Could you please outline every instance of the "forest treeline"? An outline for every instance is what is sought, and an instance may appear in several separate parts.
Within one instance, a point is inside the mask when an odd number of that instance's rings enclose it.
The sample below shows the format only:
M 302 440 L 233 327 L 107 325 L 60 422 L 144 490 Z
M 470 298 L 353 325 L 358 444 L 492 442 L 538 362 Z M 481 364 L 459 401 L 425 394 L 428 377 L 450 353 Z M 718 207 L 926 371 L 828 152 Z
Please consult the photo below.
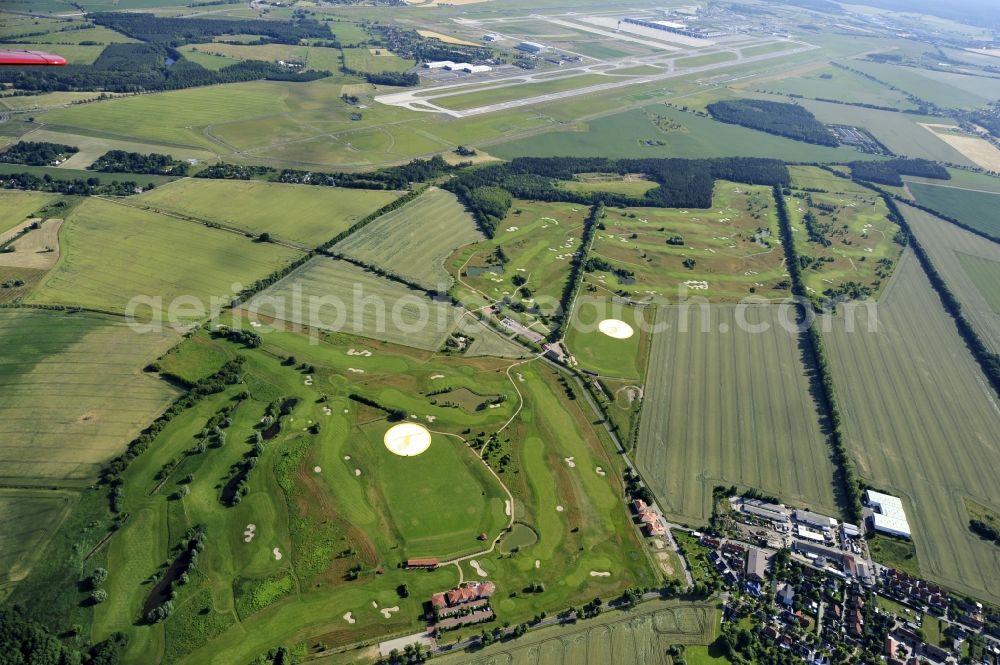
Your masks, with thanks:
M 311 19 L 300 19 L 295 21 L 216 18 L 165 17 L 147 13 L 101 12 L 88 16 L 95 23 L 142 41 L 176 47 L 184 44 L 210 42 L 215 37 L 223 35 L 254 35 L 266 37 L 269 41 L 286 44 L 297 44 L 304 39 L 329 39 L 333 37 L 328 25 Z
M 899 158 L 885 161 L 857 161 L 849 163 L 852 176 L 857 179 L 875 183 L 899 187 L 903 185 L 901 175 L 947 180 L 951 178 L 949 172 L 942 166 L 932 161 L 924 159 Z
M 145 154 L 112 149 L 96 160 L 89 168 L 96 171 L 105 172 L 124 172 L 128 173 L 179 176 L 185 176 L 188 171 L 188 164 L 169 155 L 155 153 Z
M 468 170 L 442 186 L 458 195 L 473 214 L 484 233 L 491 237 L 510 206 L 513 197 L 544 201 L 560 201 L 588 205 L 702 208 L 711 208 L 714 183 L 719 178 L 749 184 L 788 186 L 790 176 L 784 163 L 778 160 L 758 158 L 682 159 L 624 159 L 555 157 L 551 158 L 518 158 L 511 161 Z M 559 186 L 559 181 L 571 180 L 578 173 L 608 173 L 620 175 L 640 173 L 659 184 L 640 197 L 617 193 L 572 191 Z

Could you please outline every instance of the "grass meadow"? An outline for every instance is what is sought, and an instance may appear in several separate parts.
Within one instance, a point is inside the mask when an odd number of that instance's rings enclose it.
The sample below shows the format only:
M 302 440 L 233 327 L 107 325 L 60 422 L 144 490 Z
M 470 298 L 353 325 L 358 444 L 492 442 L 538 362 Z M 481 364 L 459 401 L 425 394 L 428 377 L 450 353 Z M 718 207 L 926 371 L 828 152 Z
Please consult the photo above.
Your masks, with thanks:
M 975 109 L 991 103 L 1000 95 L 1000 82 L 991 77 L 976 76 L 966 74 L 934 71 L 926 69 L 883 63 L 854 60 L 849 63 L 851 67 L 872 75 L 922 99 L 946 108 L 960 108 Z
M 712 512 L 713 486 L 736 484 L 739 488 L 756 488 L 792 504 L 834 515 L 839 514 L 833 491 L 833 466 L 812 393 L 809 370 L 803 366 L 798 336 L 782 327 L 782 315 L 795 317 L 777 306 L 750 306 L 743 314 L 734 306 L 721 305 L 700 309 L 697 305 L 686 312 L 682 306 L 659 307 L 657 323 L 670 325 L 653 338 L 635 461 L 666 513 L 676 520 L 693 524 L 706 524 Z M 741 328 L 741 315 L 745 324 L 767 329 Z
M 512 643 L 494 645 L 473 653 L 451 654 L 434 659 L 444 665 L 490 665 L 501 662 L 511 665 L 556 665 L 572 663 L 576 665 L 672 665 L 672 660 L 665 652 L 671 645 L 706 645 L 713 641 L 719 620 L 719 609 L 711 604 L 674 601 L 653 601 L 626 612 L 610 612 L 592 620 L 581 621 L 571 626 L 557 626 L 534 631 Z
M 592 291 L 588 288 L 578 297 L 573 315 L 573 321 L 567 328 L 565 344 L 581 368 L 597 373 L 603 377 L 630 379 L 641 382 L 645 374 L 650 342 L 647 322 L 652 323 L 656 310 L 628 305 L 617 298 L 602 296 L 598 290 Z M 633 335 L 626 339 L 615 339 L 597 330 L 598 324 L 607 317 L 627 322 L 633 329 Z
M 490 154 L 506 159 L 522 156 L 560 155 L 564 156 L 649 157 L 686 157 L 757 156 L 807 162 L 825 161 L 840 162 L 866 158 L 866 156 L 846 147 L 832 148 L 813 145 L 719 122 L 659 104 L 614 114 L 588 122 L 582 127 L 574 127 L 574 131 L 551 131 L 544 134 L 497 144 L 489 148 Z M 656 115 L 665 118 L 677 126 L 669 131 L 660 128 L 655 121 Z M 948 147 L 942 140 L 929 136 L 932 140 Z M 916 126 L 917 130 L 931 134 Z
M 970 187 L 956 185 L 935 185 L 911 181 L 906 186 L 919 203 L 958 220 L 971 227 L 1000 238 L 1000 222 L 995 213 L 1000 201 L 1000 192 L 978 191 Z
M 60 229 L 60 259 L 30 298 L 34 303 L 72 305 L 123 313 L 134 296 L 162 297 L 163 312 L 177 296 L 194 296 L 208 308 L 211 297 L 220 297 L 225 304 L 234 293 L 233 284 L 248 285 L 298 258 L 301 254 L 291 249 L 269 243 L 259 243 L 236 234 L 142 210 L 104 199 L 90 198 L 75 208 Z M 188 310 L 177 312 L 181 318 L 199 318 L 205 314 Z M 141 307 L 136 316 L 150 317 L 152 307 Z
M 345 65 L 350 69 L 362 72 L 379 72 L 386 71 L 401 72 L 412 68 L 416 63 L 412 60 L 402 58 L 393 54 L 390 50 L 383 48 L 358 47 L 342 49 Z
M 903 92 L 893 91 L 883 85 L 854 73 L 837 68 L 829 67 L 804 75 L 786 78 L 779 81 L 768 81 L 760 85 L 761 90 L 814 98 L 833 99 L 859 104 L 868 104 L 905 109 L 913 109 L 913 105 Z
M 452 193 L 436 188 L 430 188 L 415 200 L 383 216 L 334 246 L 333 251 L 381 267 L 430 289 L 448 290 L 454 280 L 444 263 L 456 248 L 485 239 L 472 218 Z
M 309 324 L 310 310 L 308 298 L 334 299 L 326 305 L 317 299 L 317 318 L 311 325 L 321 330 L 343 331 L 430 351 L 441 349 L 457 320 L 459 311 L 447 303 L 432 301 L 423 293 L 376 275 L 345 261 L 317 256 L 249 303 L 263 314 L 294 324 Z M 296 292 L 301 293 L 305 303 L 299 312 L 289 306 L 283 311 L 276 310 L 266 303 L 273 297 L 277 303 L 292 301 Z
M 900 204 L 900 208 L 917 239 L 930 256 L 932 262 L 961 303 L 964 316 L 968 318 L 986 344 L 996 353 L 1000 353 L 1000 246 L 916 208 Z
M 75 502 L 76 493 L 49 489 L 39 490 L 4 488 L 0 490 L 0 516 L 5 528 L 5 537 L 0 543 L 0 600 L 4 599 L 14 586 L 27 576 L 34 562 L 43 552 L 51 537 Z
M 139 335 L 114 318 L 82 313 L 73 314 L 26 310 L 0 310 L 0 456 L 4 461 L 0 475 L 6 482 L 19 485 L 78 484 L 91 482 L 104 462 L 121 451 L 125 443 L 149 422 L 178 392 L 168 385 L 142 373 L 143 366 L 180 339 L 170 331 Z
M 712 208 L 687 210 L 654 208 L 609 209 L 603 221 L 605 228 L 597 230 L 590 256 L 606 260 L 616 269 L 634 273 L 628 278 L 609 272 L 594 272 L 587 275 L 587 282 L 641 301 L 664 297 L 673 299 L 686 286 L 690 294 L 707 298 L 713 302 L 735 302 L 752 294 L 765 298 L 782 297 L 788 293 L 775 286 L 785 279 L 784 253 L 778 241 L 779 236 L 774 202 L 769 188 L 717 181 L 714 188 Z M 667 240 L 679 236 L 683 245 L 669 245 Z
M 402 193 L 391 191 L 352 189 L 245 181 L 183 179 L 165 187 L 160 187 L 131 201 L 157 211 L 165 211 L 219 223 L 255 234 L 267 232 L 274 238 L 299 244 L 305 247 L 316 247 L 342 232 L 361 219 L 397 198 Z
M 1000 599 L 1000 550 L 970 533 L 963 495 L 997 511 L 994 470 L 1000 462 L 995 433 L 1000 430 L 1000 417 L 982 372 L 960 339 L 953 321 L 948 317 L 914 255 L 906 253 L 878 306 L 877 332 L 868 333 L 868 312 L 859 310 L 854 332 L 849 332 L 844 316 L 833 318 L 831 331 L 824 334 L 844 423 L 844 441 L 856 460 L 858 473 L 867 483 L 901 497 L 908 515 L 922 575 L 957 590 L 995 600 Z

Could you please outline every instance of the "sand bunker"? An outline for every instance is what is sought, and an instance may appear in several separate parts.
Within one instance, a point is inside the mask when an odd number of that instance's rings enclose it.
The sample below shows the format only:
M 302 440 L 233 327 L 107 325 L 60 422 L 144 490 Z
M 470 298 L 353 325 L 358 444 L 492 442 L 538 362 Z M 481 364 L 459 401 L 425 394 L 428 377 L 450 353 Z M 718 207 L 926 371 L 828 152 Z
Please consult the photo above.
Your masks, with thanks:
M 386 608 L 382 608 L 380 611 L 385 619 L 390 619 L 392 614 L 399 611 L 399 607 L 397 606 Z
M 364 370 L 362 369 L 350 367 L 347 370 L 353 373 L 364 373 Z
M 537 559 L 536 559 L 534 563 L 534 567 L 537 569 L 539 569 L 541 564 L 541 561 Z
M 557 505 L 556 507 L 556 511 L 558 512 L 562 512 L 564 511 L 564 507 L 560 505 Z
M 602 467 L 598 466 L 596 468 L 595 466 L 595 471 L 598 475 L 603 477 L 606 476 L 606 473 Z
M 283 555 L 278 547 L 274 547 L 276 548 L 273 548 L 273 555 L 276 561 L 277 560 L 281 560 Z
M 445 378 L 445 375 L 441 374 L 435 374 L 430 377 L 431 380 L 437 380 L 435 379 Z
M 599 331 L 608 336 L 617 339 L 626 339 L 632 337 L 634 333 L 633 328 L 628 324 L 622 321 L 615 319 L 605 319 L 598 324 Z
M 255 536 L 256 524 L 251 523 L 246 526 L 244 533 L 244 541 L 248 543 L 252 541 Z
M 356 477 L 360 477 L 362 473 L 360 469 L 356 468 L 355 471 L 355 475 Z
M 471 566 L 476 572 L 480 577 L 484 578 L 488 577 L 488 573 L 482 568 L 477 560 L 470 560 L 469 562 Z
M 607 571 L 595 571 L 591 570 L 589 575 L 592 577 L 608 577 L 612 574 Z
M 322 472 L 322 468 L 319 466 L 315 466 L 314 468 L 314 472 L 316 473 L 320 473 Z
M 373 352 L 366 350 L 355 350 L 354 348 L 350 348 L 347 352 L 347 356 L 354 356 L 371 357 Z
M 511 516 L 512 512 L 511 500 L 505 500 L 505 513 L 507 516 Z
M 575 457 L 567 457 L 565 458 L 564 459 L 565 463 L 571 468 L 576 468 Z
M 431 435 L 427 429 L 416 423 L 409 422 L 399 424 L 389 429 L 384 436 L 385 446 L 393 453 L 402 456 L 416 456 L 426 451 L 431 443 Z
M 349 623 L 349 624 L 353 624 L 356 623 L 356 619 L 354 619 L 352 612 L 347 612 L 347 613 L 343 615 L 343 619 Z

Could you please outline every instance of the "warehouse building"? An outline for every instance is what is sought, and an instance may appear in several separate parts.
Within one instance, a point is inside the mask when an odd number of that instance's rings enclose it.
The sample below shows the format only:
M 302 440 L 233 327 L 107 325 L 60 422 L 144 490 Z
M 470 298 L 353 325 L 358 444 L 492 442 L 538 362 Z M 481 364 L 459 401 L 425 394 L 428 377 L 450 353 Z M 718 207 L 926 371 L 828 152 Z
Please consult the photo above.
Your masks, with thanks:
M 866 490 L 866 502 L 873 511 L 869 519 L 872 527 L 876 532 L 907 538 L 911 538 L 911 530 L 901 500 L 897 497 L 870 490 Z
M 793 517 L 796 522 L 813 528 L 825 531 L 836 528 L 839 522 L 836 519 L 808 511 L 799 509 L 794 511 Z
M 455 66 L 455 63 L 451 61 L 434 61 L 432 62 L 425 62 L 423 65 L 424 68 L 429 69 L 449 69 Z
M 516 48 L 518 50 L 533 54 L 537 54 L 546 51 L 548 47 L 542 44 L 526 41 L 520 43 Z

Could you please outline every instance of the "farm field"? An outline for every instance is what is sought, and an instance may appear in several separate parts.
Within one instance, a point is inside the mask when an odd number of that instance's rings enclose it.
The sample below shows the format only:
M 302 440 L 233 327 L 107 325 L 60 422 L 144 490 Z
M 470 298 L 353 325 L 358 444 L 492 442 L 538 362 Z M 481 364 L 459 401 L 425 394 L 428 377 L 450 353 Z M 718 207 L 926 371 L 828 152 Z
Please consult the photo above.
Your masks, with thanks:
M 898 91 L 893 91 L 881 84 L 848 71 L 831 67 L 805 75 L 761 83 L 760 91 L 800 95 L 805 97 L 841 100 L 845 102 L 883 106 L 906 109 L 915 107 L 904 94 Z
M 372 265 L 377 265 L 393 273 L 411 280 L 426 288 L 447 292 L 454 280 L 445 265 L 445 260 L 458 248 L 484 239 L 475 222 L 454 195 L 446 191 L 432 187 L 404 206 L 388 213 L 337 244 L 331 250 Z
M 986 344 L 996 353 L 1000 353 L 1000 246 L 921 210 L 901 203 L 900 209 L 917 239 L 930 257 L 933 264 L 961 303 L 964 316 L 968 318 Z
M 638 301 L 679 298 L 684 288 L 690 296 L 706 297 L 713 302 L 735 302 L 751 295 L 762 298 L 781 298 L 788 293 L 777 285 L 787 279 L 784 267 L 784 252 L 780 245 L 775 206 L 770 188 L 738 184 L 719 180 L 715 183 L 711 210 L 646 208 L 609 209 L 603 221 L 605 228 L 597 230 L 589 259 L 606 261 L 612 271 L 597 267 L 586 274 L 587 283 Z M 667 242 L 678 237 L 683 244 L 672 245 Z
M 888 218 L 888 209 L 881 197 L 845 178 L 841 178 L 815 167 L 790 167 L 793 183 L 793 195 L 785 199 L 801 262 L 808 261 L 800 273 L 809 296 L 847 296 L 854 299 L 879 296 L 903 251 L 903 246 L 894 240 L 900 228 Z M 818 242 L 810 238 L 805 221 L 810 214 L 817 233 L 824 241 Z M 802 191 L 809 188 L 826 192 Z
M 412 68 L 416 63 L 412 60 L 402 58 L 397 56 L 387 49 L 381 48 L 359 47 L 355 48 L 346 48 L 342 49 L 345 65 L 350 69 L 362 72 L 377 72 L 386 71 L 401 72 Z
M 208 312 L 212 296 L 221 298 L 220 305 L 228 301 L 237 283 L 247 285 L 300 257 L 294 250 L 268 243 L 259 243 L 232 233 L 178 220 L 104 199 L 89 198 L 74 209 L 60 228 L 60 259 L 30 298 L 35 303 L 75 305 L 124 313 L 132 297 L 163 298 L 156 307 L 142 306 L 135 312 L 138 317 L 149 317 L 153 308 L 164 314 L 175 298 L 195 296 Z M 185 307 L 178 310 L 180 319 L 199 318 L 205 314 Z
M 159 211 L 165 211 L 219 223 L 255 234 L 267 232 L 274 238 L 293 242 L 309 248 L 321 245 L 371 213 L 398 198 L 400 192 L 271 183 L 251 181 L 184 179 L 134 198 L 132 202 Z
M 714 606 L 703 603 L 684 603 L 677 601 L 655 601 L 644 604 L 627 613 L 613 612 L 569 626 L 558 626 L 535 631 L 511 644 L 491 646 L 471 654 L 450 654 L 434 660 L 445 665 L 534 665 L 538 663 L 572 663 L 576 665 L 672 665 L 672 660 L 664 654 L 669 646 L 679 644 L 707 644 L 713 641 L 720 611 Z
M 919 203 L 958 220 L 963 223 L 996 237 L 1000 237 L 1000 221 L 995 214 L 1000 201 L 1000 192 L 977 191 L 971 187 L 955 185 L 939 186 L 907 180 L 907 187 Z
M 0 244 L 6 242 L 10 236 L 7 232 L 21 225 L 37 211 L 58 199 L 58 195 L 41 192 L 33 192 L 2 190 L 0 194 Z
M 800 100 L 801 104 L 815 115 L 820 122 L 862 127 L 868 129 L 876 139 L 897 155 L 935 160 L 968 166 L 975 166 L 972 162 L 958 151 L 936 135 L 922 127 L 919 123 L 942 123 L 944 119 L 863 108 L 810 100 Z M 865 158 L 856 156 L 850 159 L 860 159 Z
M 74 504 L 75 493 L 49 489 L 43 490 L 13 489 L 2 488 L 0 492 L 0 518 L 5 528 L 5 537 L 0 543 L 0 602 L 4 599 L 16 583 L 27 576 L 34 561 L 41 555 L 53 534 Z
M 351 333 L 429 351 L 441 349 L 458 318 L 460 312 L 448 303 L 432 301 L 421 292 L 412 290 L 403 285 L 378 276 L 343 260 L 315 257 L 250 302 L 248 306 L 264 315 L 294 324 L 300 324 L 321 330 Z M 294 304 L 297 298 L 301 304 L 297 311 Z
M 851 67 L 870 74 L 920 98 L 946 108 L 964 108 L 973 109 L 992 103 L 1000 93 L 1000 80 L 989 77 L 934 71 L 920 68 L 858 60 L 849 62 Z
M 669 305 L 658 308 L 657 325 L 670 325 L 653 338 L 636 459 L 640 471 L 669 517 L 689 524 L 706 524 L 711 514 L 713 486 L 735 484 L 741 489 L 754 488 L 797 506 L 807 506 L 825 514 L 838 515 L 833 489 L 834 471 L 816 407 L 796 334 L 783 327 L 784 317 L 795 315 L 777 306 L 762 305 L 745 307 L 721 305 L 690 308 Z
M 994 434 L 1000 427 L 1000 414 L 980 369 L 962 342 L 913 254 L 906 253 L 878 306 L 877 332 L 867 333 L 866 311 L 859 311 L 853 332 L 847 331 L 847 322 L 841 315 L 832 319 L 832 330 L 824 334 L 844 422 L 845 443 L 856 459 L 858 474 L 867 482 L 902 498 L 911 527 L 922 575 L 957 590 L 1000 600 L 1000 551 L 970 533 L 963 496 L 997 511 L 992 473 L 1000 458 Z
M 71 314 L 28 310 L 4 310 L 0 312 L 0 443 L 0 456 L 3 460 L 0 478 L 18 485 L 82 484 L 93 480 L 103 463 L 122 450 L 126 443 L 178 394 L 166 383 L 142 374 L 143 365 L 180 339 L 170 330 L 139 335 L 117 319 L 84 313 Z
M 56 168 L 56 175 L 65 170 L 86 170 L 100 157 L 110 150 L 120 150 L 144 153 L 156 152 L 169 154 L 177 159 L 186 160 L 191 159 L 200 161 L 213 160 L 215 154 L 206 150 L 173 147 L 140 142 L 112 140 L 79 133 L 65 133 L 42 129 L 31 132 L 25 136 L 25 140 L 67 144 L 79 148 L 79 152 L 72 155 Z M 116 175 L 87 171 L 87 177 L 95 176 L 123 180 L 133 180 L 145 186 L 149 181 L 158 185 L 163 183 L 157 177 L 144 174 L 128 174 Z M 71 177 L 68 172 L 62 177 Z
M 553 131 L 537 136 L 500 143 L 489 148 L 490 154 L 506 159 L 522 156 L 587 156 L 600 155 L 608 157 L 685 157 L 756 156 L 808 162 L 820 161 L 843 162 L 871 157 L 845 147 L 831 148 L 813 145 L 719 122 L 658 104 L 619 113 L 588 122 L 582 127 L 583 131 Z M 656 116 L 670 120 L 672 129 L 665 131 L 654 122 Z M 931 140 L 947 145 L 930 135 Z M 917 125 L 916 130 L 930 134 Z
M 549 315 L 561 296 L 574 253 L 579 251 L 583 224 L 589 212 L 589 207 L 577 204 L 536 202 L 519 200 L 514 201 L 506 218 L 497 225 L 496 236 L 460 253 L 460 257 L 453 262 L 459 264 L 459 277 L 462 286 L 480 293 L 492 302 L 510 296 L 512 301 L 530 307 L 537 305 L 542 316 Z M 524 288 L 529 290 L 530 295 L 525 295 Z

